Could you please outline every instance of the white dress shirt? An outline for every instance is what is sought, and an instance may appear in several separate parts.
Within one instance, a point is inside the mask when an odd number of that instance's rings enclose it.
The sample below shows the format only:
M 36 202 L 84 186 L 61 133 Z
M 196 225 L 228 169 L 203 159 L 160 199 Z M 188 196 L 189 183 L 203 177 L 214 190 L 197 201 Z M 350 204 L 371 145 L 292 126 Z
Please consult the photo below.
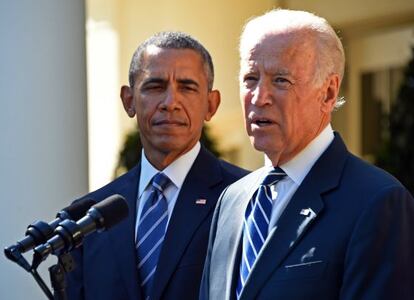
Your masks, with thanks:
M 269 237 L 271 231 L 275 228 L 276 223 L 291 199 L 298 188 L 314 164 L 328 147 L 334 139 L 333 129 L 329 123 L 322 132 L 315 138 L 299 153 L 292 159 L 279 167 L 283 169 L 287 175 L 284 179 L 278 182 L 272 191 L 273 204 L 271 217 L 269 223 Z M 265 157 L 265 168 L 269 168 L 269 172 L 273 168 L 272 163 L 268 157 Z M 268 174 L 268 172 L 264 172 L 264 176 Z
M 184 181 L 195 160 L 199 153 L 201 147 L 199 142 L 197 142 L 192 149 L 174 161 L 162 171 L 157 170 L 147 159 L 143 149 L 141 155 L 141 167 L 140 178 L 138 187 L 137 206 L 137 215 L 135 227 L 135 238 L 141 214 L 145 201 L 148 197 L 150 190 L 150 182 L 155 175 L 160 172 L 164 173 L 172 182 L 163 192 L 168 204 L 168 216 L 167 227 L 173 210 L 178 196 Z

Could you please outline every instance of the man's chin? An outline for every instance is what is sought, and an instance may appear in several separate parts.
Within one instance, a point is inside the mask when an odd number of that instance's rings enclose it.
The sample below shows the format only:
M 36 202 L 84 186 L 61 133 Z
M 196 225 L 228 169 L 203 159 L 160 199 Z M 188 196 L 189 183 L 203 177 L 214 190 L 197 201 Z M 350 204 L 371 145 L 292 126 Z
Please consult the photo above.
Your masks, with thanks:
M 252 145 L 254 149 L 267 155 L 273 156 L 272 155 L 275 153 L 277 153 L 281 151 L 282 147 L 283 146 L 279 145 L 273 141 L 259 139 L 251 138 L 250 140 Z
M 266 152 L 266 150 L 269 150 L 269 146 L 267 142 L 263 141 L 263 140 L 252 137 L 251 136 L 250 141 L 254 149 L 261 152 Z

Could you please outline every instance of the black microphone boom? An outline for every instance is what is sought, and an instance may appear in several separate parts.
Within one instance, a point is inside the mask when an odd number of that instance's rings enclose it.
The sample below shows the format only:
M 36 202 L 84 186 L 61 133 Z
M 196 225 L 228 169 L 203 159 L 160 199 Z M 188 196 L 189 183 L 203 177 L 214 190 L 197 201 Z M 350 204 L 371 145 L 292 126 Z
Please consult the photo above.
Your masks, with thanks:
M 57 255 L 68 252 L 81 245 L 84 237 L 96 231 L 101 231 L 106 230 L 117 224 L 128 216 L 128 206 L 125 200 L 122 196 L 116 194 L 111 196 L 100 202 L 92 206 L 88 211 L 86 215 L 77 222 L 67 219 L 60 223 L 55 230 L 55 235 L 44 244 L 36 247 L 34 250 L 32 267 L 35 268 L 51 253 Z
M 53 236 L 55 228 L 59 225 L 59 223 L 66 219 L 79 220 L 87 211 L 90 207 L 96 203 L 94 200 L 87 198 L 75 202 L 71 205 L 62 209 L 60 212 L 58 212 L 55 219 L 49 223 L 42 221 L 36 221 L 29 225 L 25 234 L 26 236 L 15 244 L 8 247 L 4 250 L 6 257 L 13 261 L 18 262 L 19 257 L 15 254 L 21 254 L 26 252 L 41 244 L 45 243 L 47 240 Z

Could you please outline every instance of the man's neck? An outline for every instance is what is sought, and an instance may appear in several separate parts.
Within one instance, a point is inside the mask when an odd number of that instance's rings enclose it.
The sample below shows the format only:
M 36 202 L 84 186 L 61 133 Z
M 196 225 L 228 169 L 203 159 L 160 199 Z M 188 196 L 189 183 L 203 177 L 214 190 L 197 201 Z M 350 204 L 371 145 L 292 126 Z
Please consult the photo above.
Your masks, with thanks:
M 317 138 L 321 135 L 321 133 L 327 130 L 328 126 L 329 126 L 329 130 L 332 131 L 332 128 L 329 122 L 328 124 L 324 124 L 324 127 L 320 127 L 315 135 L 306 143 L 300 147 L 296 149 L 295 149 L 289 153 L 277 152 L 279 153 L 273 153 L 269 155 L 265 153 L 265 165 L 269 164 L 269 160 L 273 166 L 279 166 L 287 163 L 293 159 L 306 148 Z
M 144 152 L 147 159 L 157 170 L 161 171 L 165 169 L 167 167 L 173 162 L 185 153 L 171 153 L 173 152 L 165 153 L 146 153 L 144 148 Z
M 193 149 L 198 142 L 193 145 L 184 149 L 181 149 L 178 151 L 163 152 L 159 151 L 146 151 L 146 147 L 144 145 L 144 152 L 145 156 L 149 163 L 155 167 L 158 171 L 162 171 L 179 158 L 187 153 Z

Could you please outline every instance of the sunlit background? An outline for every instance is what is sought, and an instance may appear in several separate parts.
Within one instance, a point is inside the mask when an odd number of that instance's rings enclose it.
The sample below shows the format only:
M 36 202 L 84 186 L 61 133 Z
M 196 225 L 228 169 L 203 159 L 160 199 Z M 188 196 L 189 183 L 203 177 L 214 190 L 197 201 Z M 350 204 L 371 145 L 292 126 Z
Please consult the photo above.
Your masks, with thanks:
M 341 94 L 347 101 L 344 107 L 334 113 L 333 128 L 341 133 L 351 151 L 369 161 L 374 161 L 382 140 L 387 134 L 384 118 L 389 112 L 403 78 L 403 70 L 410 58 L 414 39 L 414 1 L 410 0 L 311 0 L 261 1 L 212 0 L 208 1 L 194 0 L 147 1 L 139 0 L 23 0 L 15 1 L 0 0 L 0 102 L 1 163 L 0 168 L 0 247 L 8 246 L 23 236 L 27 225 L 36 220 L 52 220 L 56 212 L 77 197 L 112 180 L 125 135 L 136 125 L 124 112 L 119 97 L 119 86 L 126 84 L 130 59 L 138 44 L 155 32 L 166 30 L 180 30 L 193 35 L 211 52 L 216 70 L 215 87 L 222 92 L 222 105 L 210 125 L 210 134 L 215 140 L 223 158 L 249 169 L 255 169 L 263 163 L 263 157 L 252 149 L 245 134 L 238 93 L 238 38 L 245 20 L 275 7 L 309 10 L 326 18 L 340 35 L 345 47 L 347 61 L 345 78 Z M 46 299 L 28 272 L 0 257 L 0 299 Z M 54 263 L 52 259 L 46 261 L 42 267 L 44 279 L 49 283 L 46 267 Z M 25 257 L 31 261 L 31 254 Z

